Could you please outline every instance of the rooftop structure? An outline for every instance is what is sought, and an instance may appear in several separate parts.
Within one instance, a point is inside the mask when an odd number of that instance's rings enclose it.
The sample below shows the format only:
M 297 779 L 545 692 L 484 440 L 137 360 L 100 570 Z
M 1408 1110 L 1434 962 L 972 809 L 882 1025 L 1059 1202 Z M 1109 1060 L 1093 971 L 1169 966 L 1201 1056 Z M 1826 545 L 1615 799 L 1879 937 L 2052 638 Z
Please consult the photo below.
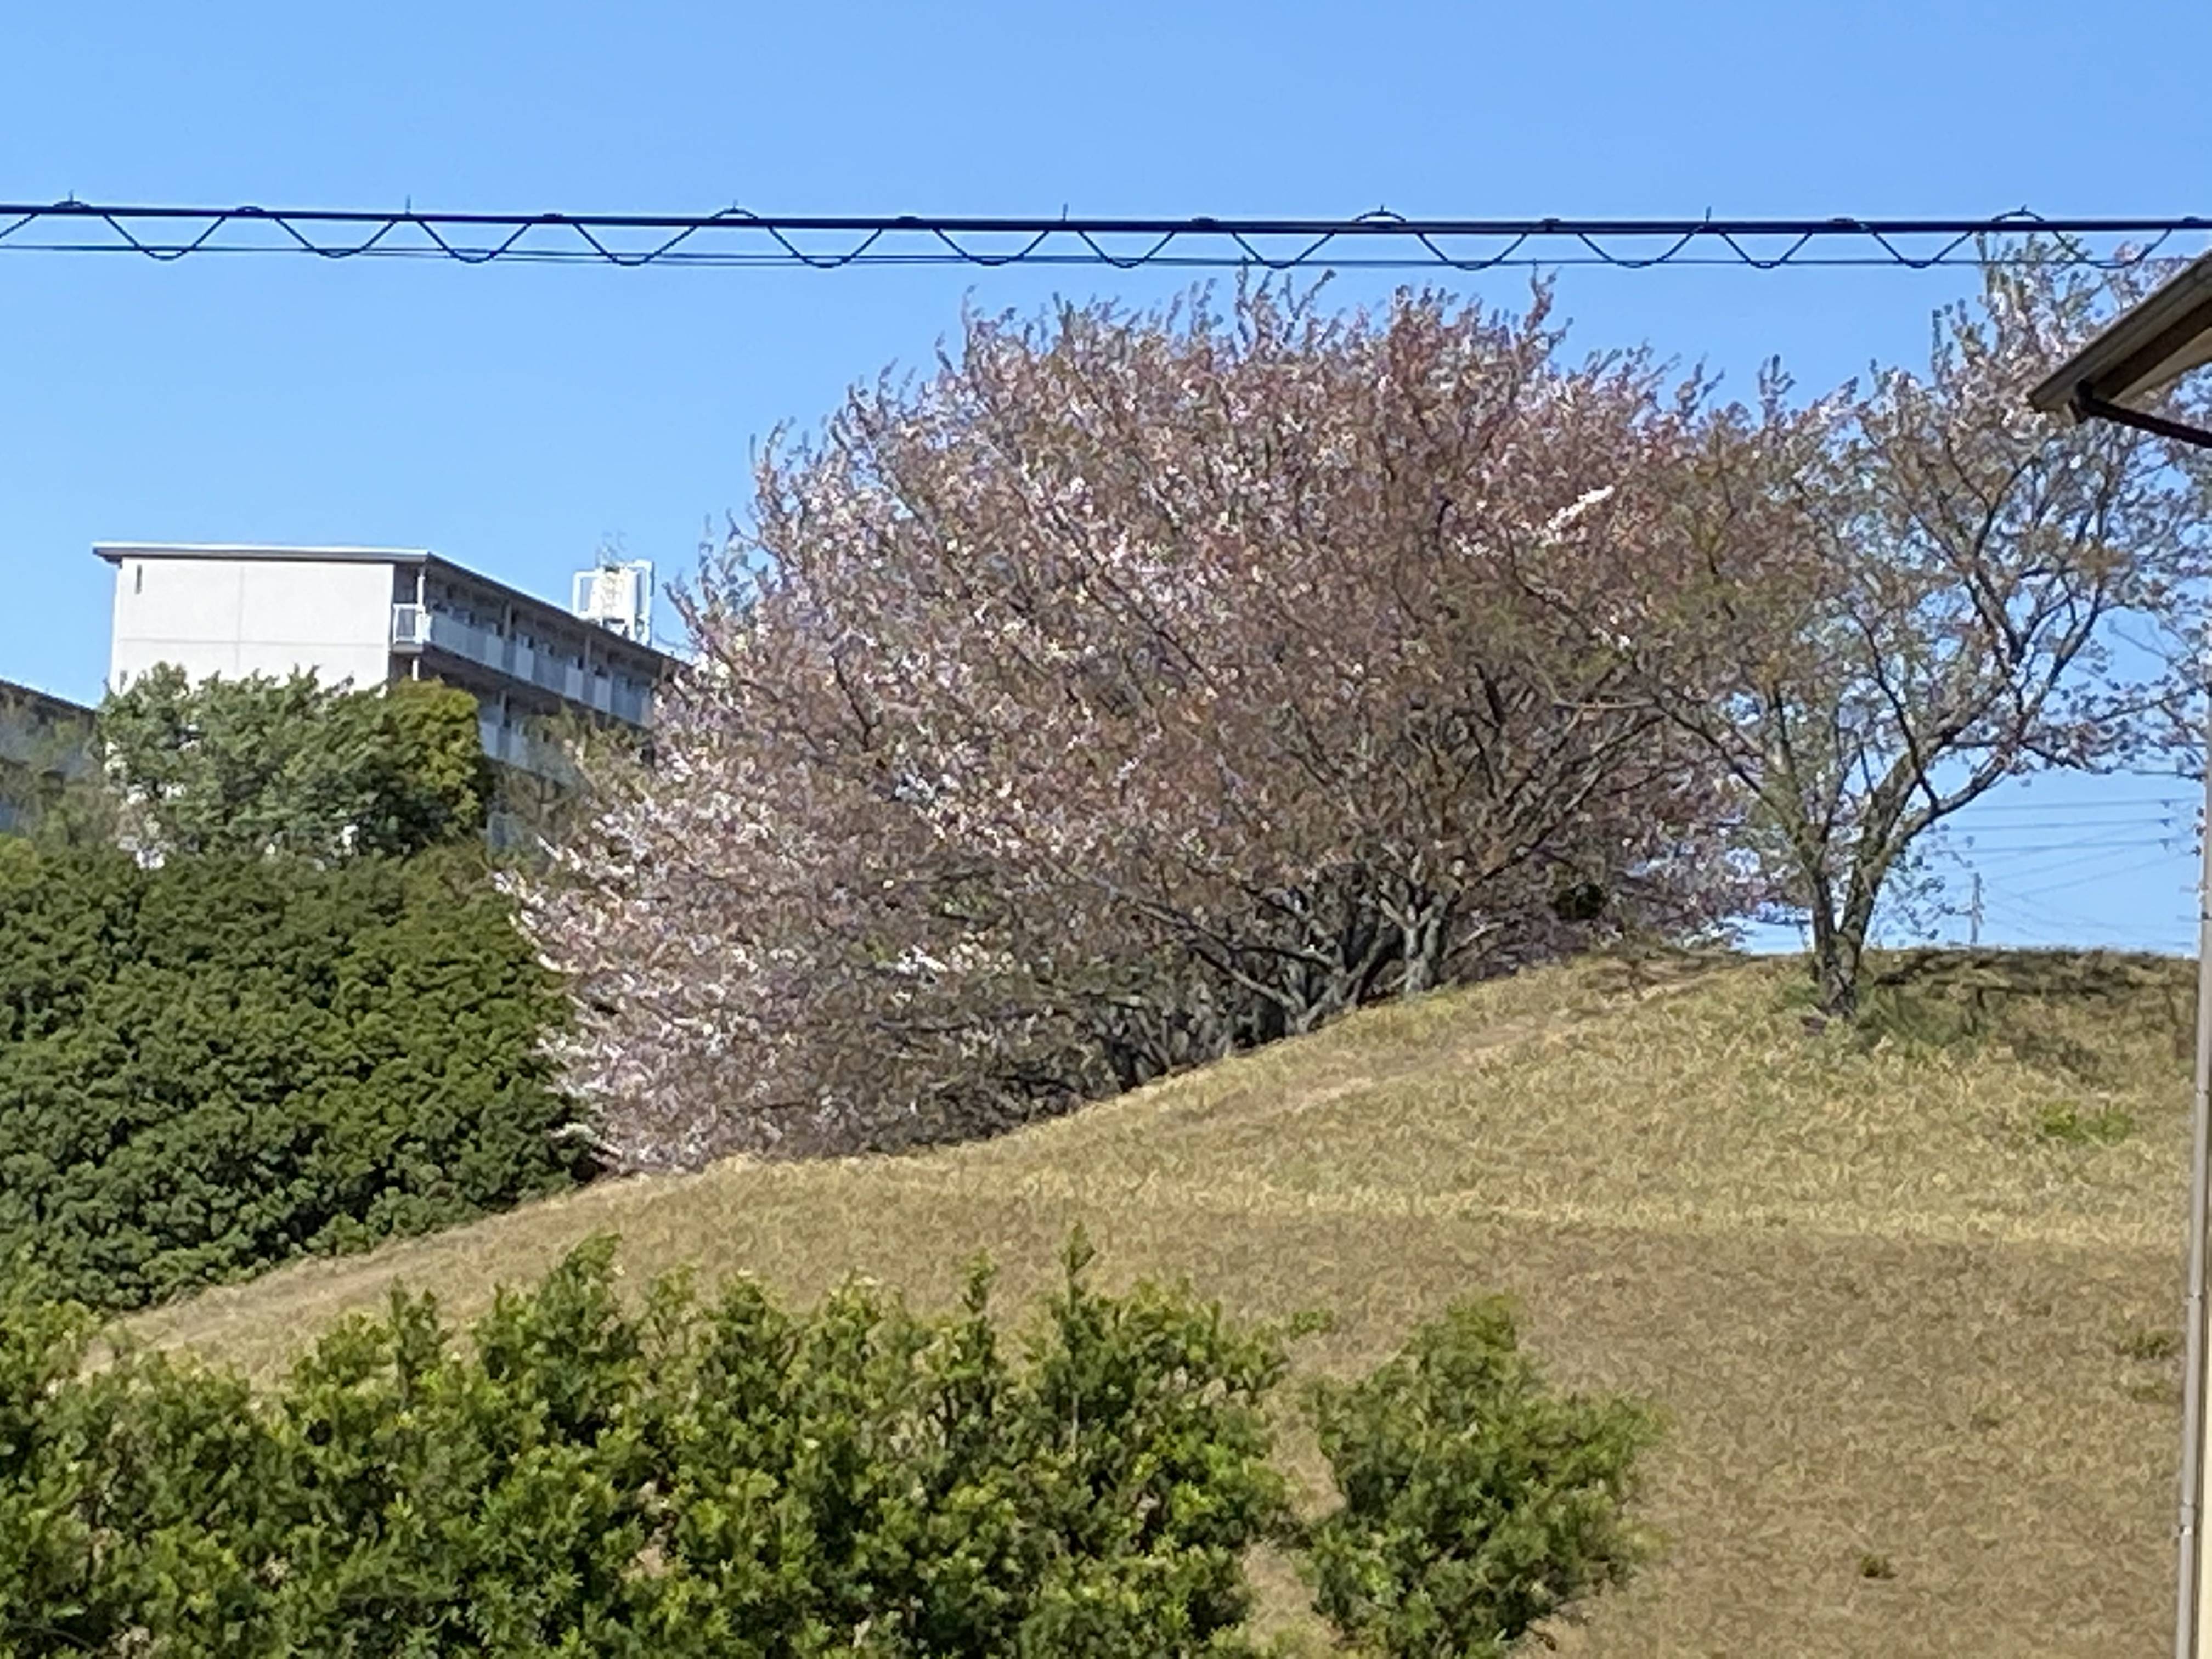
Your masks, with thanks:
M 650 566 L 608 566 L 578 580 L 579 600 L 589 592 L 591 615 L 580 616 L 464 568 L 427 550 L 340 546 L 310 547 L 112 542 L 94 548 L 117 571 L 109 684 L 118 690 L 158 663 L 174 663 L 193 679 L 313 671 L 323 683 L 370 686 L 403 678 L 436 678 L 476 695 L 484 750 L 496 761 L 535 771 L 547 769 L 525 728 L 532 718 L 567 711 L 641 729 L 651 726 L 654 691 L 676 662 L 647 643 Z
M 2199 446 L 2212 445 L 2212 434 L 2136 406 L 2192 372 L 2212 365 L 2212 252 L 2201 256 L 2110 324 L 2033 390 L 2029 400 L 2038 410 L 2065 414 L 2075 421 L 2100 417 Z

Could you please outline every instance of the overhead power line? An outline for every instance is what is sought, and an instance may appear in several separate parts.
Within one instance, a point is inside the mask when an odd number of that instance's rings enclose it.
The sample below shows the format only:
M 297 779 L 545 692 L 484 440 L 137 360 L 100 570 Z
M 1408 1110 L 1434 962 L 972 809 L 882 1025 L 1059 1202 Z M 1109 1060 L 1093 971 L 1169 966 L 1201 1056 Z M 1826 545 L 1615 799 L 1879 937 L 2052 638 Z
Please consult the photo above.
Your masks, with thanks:
M 2029 817 L 2039 821 L 2059 822 L 2068 818 L 2100 817 L 2118 812 L 2143 816 L 2148 822 L 2194 814 L 2201 803 L 2194 797 L 2173 796 L 2037 802 L 1974 803 L 1970 810 L 1973 823 L 1999 817 Z
M 781 215 L 733 207 L 705 215 L 447 212 L 102 204 L 69 200 L 51 204 L 0 204 L 0 252 L 118 252 L 168 261 L 197 253 L 290 253 L 337 259 L 388 258 L 638 266 L 1101 265 L 1112 267 L 1448 270 L 1464 272 L 1516 266 L 1724 264 L 1753 268 L 1867 265 L 1911 268 L 2047 260 L 2108 269 L 2142 263 L 2176 240 L 2212 234 L 2212 216 L 2045 218 L 2023 210 L 1986 218 L 1415 219 L 1381 210 L 1346 219 Z M 2057 240 L 2031 257 L 2012 239 L 2031 230 Z

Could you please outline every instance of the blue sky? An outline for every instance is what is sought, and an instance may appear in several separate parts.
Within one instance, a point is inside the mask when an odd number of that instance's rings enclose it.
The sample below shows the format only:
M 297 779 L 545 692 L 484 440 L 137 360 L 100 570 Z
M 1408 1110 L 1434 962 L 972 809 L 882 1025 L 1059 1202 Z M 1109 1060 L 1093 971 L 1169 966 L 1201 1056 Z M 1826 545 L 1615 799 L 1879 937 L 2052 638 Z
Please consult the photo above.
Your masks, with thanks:
M 1 35 L 14 71 L 0 109 L 0 198 L 456 209 L 1135 214 L 1757 215 L 2207 212 L 2212 114 L 2203 77 L 2212 21 L 2193 0 L 2065 6 L 2049 0 L 1827 3 L 1206 4 L 431 5 L 394 0 L 374 7 L 103 4 L 10 8 Z M 852 380 L 926 358 L 962 304 L 1030 307 L 1057 293 L 1155 298 L 1181 280 L 1085 270 L 634 271 L 210 257 L 160 267 L 122 258 L 0 254 L 0 675 L 90 699 L 104 675 L 110 579 L 94 539 L 304 540 L 424 545 L 550 596 L 609 538 L 679 574 L 707 522 L 744 504 L 750 447 L 778 422 L 817 421 Z M 1955 274 L 1570 271 L 1559 294 L 1584 345 L 1645 340 L 1744 382 L 1776 351 L 1808 388 L 1924 349 L 1929 308 L 1958 290 Z M 2193 938 L 2189 813 L 2161 822 L 2173 781 L 2062 780 L 2010 793 L 1976 820 L 1987 939 L 2183 947 Z M 1526 278 L 1503 273 L 1471 286 L 1510 301 Z

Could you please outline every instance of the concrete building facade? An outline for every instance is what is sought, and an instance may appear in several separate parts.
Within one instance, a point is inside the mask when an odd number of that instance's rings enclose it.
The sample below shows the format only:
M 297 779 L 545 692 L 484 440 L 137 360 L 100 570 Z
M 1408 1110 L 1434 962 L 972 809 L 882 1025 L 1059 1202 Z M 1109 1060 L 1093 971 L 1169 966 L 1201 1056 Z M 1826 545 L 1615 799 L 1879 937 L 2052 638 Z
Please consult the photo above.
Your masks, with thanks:
M 369 686 L 402 678 L 436 678 L 476 695 L 484 749 L 495 760 L 535 772 L 547 769 L 527 730 L 534 719 L 567 711 L 642 730 L 651 726 L 654 693 L 676 662 L 630 633 L 645 630 L 578 615 L 469 570 L 427 550 L 102 543 L 94 551 L 114 568 L 116 579 L 109 684 L 118 690 L 158 663 L 174 663 L 194 679 L 313 671 L 323 683 Z
M 94 763 L 91 745 L 92 709 L 12 681 L 0 680 L 0 833 L 21 828 L 69 781 L 88 773 Z

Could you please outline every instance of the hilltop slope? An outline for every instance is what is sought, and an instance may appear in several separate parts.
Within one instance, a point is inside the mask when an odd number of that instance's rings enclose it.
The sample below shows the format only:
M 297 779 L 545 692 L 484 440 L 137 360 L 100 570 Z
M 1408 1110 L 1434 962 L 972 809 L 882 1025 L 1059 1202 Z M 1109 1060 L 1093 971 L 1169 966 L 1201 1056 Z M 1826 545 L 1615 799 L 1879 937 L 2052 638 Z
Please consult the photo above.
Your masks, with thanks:
M 394 1278 L 431 1290 L 459 1317 L 592 1232 L 619 1231 L 628 1273 L 750 1267 L 801 1297 L 859 1270 L 942 1304 L 977 1248 L 1001 1261 L 1009 1309 L 1044 1284 L 1067 1225 L 1080 1218 L 1101 1243 L 1101 1282 L 1187 1273 L 1200 1291 L 1255 1316 L 1321 1304 L 1340 1315 L 1337 1331 L 1300 1349 L 1304 1366 L 1334 1370 L 1371 1364 L 1454 1295 L 1502 1288 L 1522 1300 L 1525 1340 L 1562 1382 L 1644 1393 L 1672 1413 L 1672 1434 L 1652 1462 L 1646 1514 L 1674 1535 L 1671 1555 L 1562 1644 L 1589 1655 L 2104 1654 L 2152 1650 L 2169 1619 L 2191 966 L 2149 958 L 1990 956 L 1911 957 L 1859 1032 L 1813 1029 L 1790 963 L 1590 961 L 1385 1009 L 995 1141 L 902 1159 L 794 1165 L 725 1164 L 693 1177 L 617 1182 L 365 1257 L 294 1267 L 138 1318 L 137 1330 L 266 1370 L 319 1324 L 380 1301 Z M 1273 1620 L 1301 1628 L 1295 1585 L 1262 1562 Z M 1293 1432 L 1291 1451 L 1316 1477 L 1310 1446 Z

